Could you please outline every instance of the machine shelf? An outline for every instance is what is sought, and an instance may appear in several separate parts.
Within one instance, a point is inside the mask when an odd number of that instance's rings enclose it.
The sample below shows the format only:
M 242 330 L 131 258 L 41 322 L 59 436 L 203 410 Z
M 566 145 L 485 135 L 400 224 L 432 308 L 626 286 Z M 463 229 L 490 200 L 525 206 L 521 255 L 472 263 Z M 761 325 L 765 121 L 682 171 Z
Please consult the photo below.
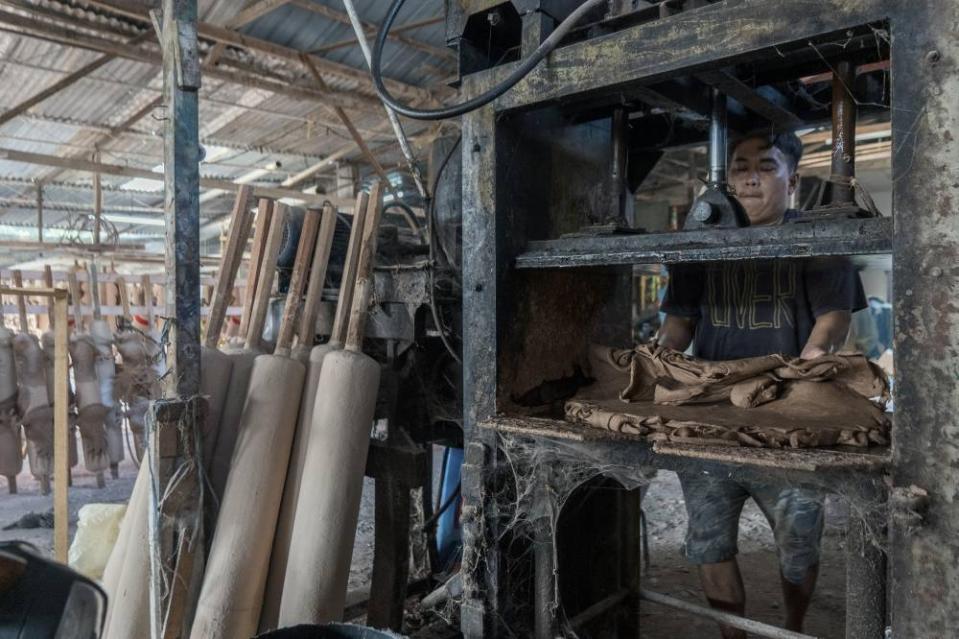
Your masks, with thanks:
M 790 223 L 779 226 L 630 235 L 579 237 L 529 242 L 526 251 L 516 256 L 515 265 L 518 269 L 562 268 L 657 263 L 691 262 L 786 257 L 881 254 L 892 252 L 893 219 L 886 217 L 866 219 L 828 219 Z
M 600 457 L 611 462 L 625 463 L 674 470 L 689 470 L 706 465 L 726 466 L 774 475 L 797 475 L 841 474 L 859 476 L 877 476 L 887 470 L 891 462 L 890 451 L 887 447 L 862 449 L 845 447 L 796 449 L 778 449 L 729 446 L 678 444 L 663 442 L 651 443 L 637 436 L 575 425 L 563 420 L 532 417 L 499 416 L 479 423 L 480 428 L 493 431 L 537 439 L 544 438 L 564 442 L 575 447 L 604 449 Z

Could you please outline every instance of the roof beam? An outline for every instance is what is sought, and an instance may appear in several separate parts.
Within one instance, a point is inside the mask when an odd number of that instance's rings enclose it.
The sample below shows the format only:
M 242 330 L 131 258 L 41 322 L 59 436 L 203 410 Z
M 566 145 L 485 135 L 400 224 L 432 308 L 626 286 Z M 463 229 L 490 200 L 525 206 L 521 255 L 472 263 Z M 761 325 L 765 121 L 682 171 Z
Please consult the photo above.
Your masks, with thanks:
M 15 162 L 44 166 L 49 166 L 72 170 L 133 178 L 143 178 L 162 182 L 164 174 L 140 168 L 95 162 L 78 158 L 63 158 L 56 156 L 0 148 L 0 159 Z M 293 189 L 251 185 L 256 196 L 271 198 L 288 198 L 300 200 L 307 204 L 322 205 L 325 201 L 329 201 L 339 208 L 350 208 L 353 204 L 352 198 L 339 198 L 334 196 L 304 193 Z M 237 192 L 242 185 L 228 180 L 200 177 L 200 187 Z
M 162 57 L 159 51 L 141 48 L 117 41 L 91 35 L 74 29 L 9 12 L 0 10 L 0 25 L 6 25 L 0 29 L 50 41 L 66 46 L 97 51 L 158 66 L 162 66 Z M 314 88 L 294 85 L 289 78 L 237 63 L 231 62 L 232 71 L 224 68 L 223 64 L 205 70 L 205 75 L 220 80 L 309 101 L 324 101 L 359 110 L 377 112 L 383 107 L 376 98 L 351 91 L 334 91 L 324 94 Z M 0 4 L 9 4 L 12 0 L 0 0 Z
M 234 29 L 238 29 L 254 21 L 260 17 L 269 13 L 276 9 L 288 4 L 291 0 L 255 0 L 250 3 L 238 14 L 233 18 L 227 22 L 226 27 Z
M 392 28 L 390 33 L 392 35 L 444 22 L 445 18 L 441 16 L 408 23 Z M 325 53 L 347 47 L 358 46 L 358 43 L 354 35 L 354 37 L 314 48 L 309 52 L 317 54 Z
M 28 110 L 76 83 L 116 58 L 114 54 L 106 54 L 70 73 L 42 91 L 18 104 L 0 115 L 0 126 L 14 119 Z M 150 32 L 145 32 L 130 40 L 127 44 L 136 45 L 150 37 Z
M 405 45 L 416 50 L 430 54 L 443 60 L 454 60 L 454 54 L 450 49 L 433 46 L 392 30 L 388 35 L 388 39 Z M 315 13 L 333 21 L 352 26 L 348 15 L 325 5 L 316 3 L 311 0 L 288 0 L 288 2 L 299 8 Z M 364 29 L 367 33 L 374 34 L 378 33 L 378 26 L 368 22 L 362 21 Z
M 198 22 L 198 35 L 202 38 L 278 57 L 298 64 L 302 52 L 294 49 L 236 32 L 229 28 L 217 26 L 207 22 Z M 81 4 L 110 12 L 150 24 L 149 14 L 140 6 L 127 0 L 80 0 Z M 338 76 L 356 81 L 366 88 L 372 90 L 372 80 L 366 71 L 316 56 L 312 56 L 318 68 L 324 73 Z M 391 90 L 410 99 L 425 99 L 431 97 L 426 89 L 391 79 L 386 79 L 386 83 Z

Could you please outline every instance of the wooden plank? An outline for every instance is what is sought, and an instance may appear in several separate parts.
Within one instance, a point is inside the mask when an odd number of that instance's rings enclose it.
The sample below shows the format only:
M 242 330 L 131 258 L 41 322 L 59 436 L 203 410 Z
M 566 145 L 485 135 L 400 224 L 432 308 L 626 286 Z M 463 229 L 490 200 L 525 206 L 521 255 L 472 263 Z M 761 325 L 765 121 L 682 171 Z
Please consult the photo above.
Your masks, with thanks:
M 68 527 L 69 521 L 68 498 L 69 458 L 68 441 L 68 395 L 67 391 L 68 377 L 67 351 L 68 329 L 67 309 L 68 300 L 65 294 L 61 293 L 54 300 L 54 395 L 53 399 L 54 419 L 54 540 L 55 559 L 66 564 L 68 555 Z
M 244 185 L 238 192 L 234 205 L 227 244 L 223 253 L 217 281 L 212 295 L 205 337 L 205 345 L 210 348 L 214 348 L 219 339 L 226 310 L 229 304 L 234 282 L 249 235 L 252 222 L 250 207 L 252 193 L 249 185 Z
M 51 155 L 0 148 L 0 159 L 37 165 L 57 167 L 72 170 L 134 178 L 143 178 L 163 182 L 163 173 L 127 166 L 101 163 L 79 158 L 65 158 Z M 318 195 L 305 193 L 292 189 L 251 185 L 256 195 L 262 197 L 294 199 L 308 204 L 321 205 L 328 200 L 341 207 L 349 207 L 352 203 L 351 198 L 340 198 L 333 195 Z M 201 177 L 199 183 L 203 188 L 218 189 L 235 192 L 244 185 L 227 180 Z
M 25 333 L 29 330 L 26 307 L 26 296 L 22 293 L 16 296 L 17 302 L 20 330 Z M 13 270 L 13 283 L 15 288 L 19 289 L 23 289 L 23 282 L 22 275 L 20 270 Z
M 260 350 L 259 346 L 272 291 L 277 264 L 276 264 L 288 212 L 288 207 L 281 203 L 275 203 L 271 221 L 262 256 L 256 286 L 256 290 L 246 334 L 246 350 Z
M 255 221 L 255 225 L 244 296 L 244 309 L 239 328 L 239 334 L 245 338 L 247 327 L 249 323 L 256 291 L 256 287 L 273 214 L 273 201 L 260 198 Z
M 332 243 L 337 221 L 336 211 L 329 205 L 322 210 L 322 218 L 313 258 L 308 286 L 298 333 L 298 343 L 308 348 L 312 346 L 315 336 L 315 330 L 321 296 L 332 249 Z
M 279 333 L 277 339 L 277 355 L 288 355 L 294 332 L 297 315 L 301 309 L 303 292 L 306 285 L 306 275 L 317 239 L 317 233 L 320 227 L 320 215 L 307 213 L 302 226 L 293 269 L 288 288 L 286 302 L 283 310 Z

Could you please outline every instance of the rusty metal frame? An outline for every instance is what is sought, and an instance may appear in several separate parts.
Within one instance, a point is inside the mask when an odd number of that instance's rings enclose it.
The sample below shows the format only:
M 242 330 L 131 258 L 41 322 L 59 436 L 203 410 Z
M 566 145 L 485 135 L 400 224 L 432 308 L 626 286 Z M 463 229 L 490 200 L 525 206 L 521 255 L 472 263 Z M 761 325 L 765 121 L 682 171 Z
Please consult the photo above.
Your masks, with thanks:
M 851 473 L 842 481 L 863 489 L 864 497 L 884 501 L 886 482 L 892 486 L 891 511 L 887 523 L 890 531 L 890 620 L 894 637 L 948 636 L 959 624 L 959 608 L 948 604 L 959 595 L 959 535 L 959 509 L 954 505 L 959 476 L 955 450 L 959 442 L 959 383 L 959 305 L 954 301 L 959 275 L 959 226 L 955 223 L 959 189 L 959 167 L 956 134 L 959 125 L 959 45 L 949 28 L 959 22 L 959 6 L 949 0 L 923 0 L 908 4 L 893 0 L 807 0 L 791 3 L 762 0 L 732 0 L 559 48 L 540 68 L 495 103 L 463 117 L 463 136 L 464 294 L 464 418 L 467 446 L 463 477 L 464 565 L 474 570 L 463 577 L 462 632 L 470 638 L 498 636 L 498 607 L 504 596 L 497 578 L 503 562 L 495 547 L 495 521 L 484 514 L 488 484 L 497 467 L 495 431 L 478 426 L 499 413 L 498 360 L 508 346 L 510 285 L 521 269 L 595 266 L 659 260 L 744 259 L 773 255 L 892 252 L 896 309 L 896 407 L 891 466 L 886 472 Z M 893 220 L 820 224 L 825 236 L 795 227 L 750 246 L 713 244 L 708 255 L 667 236 L 655 247 L 649 237 L 528 242 L 518 232 L 517 219 L 529 211 L 504 200 L 504 181 L 496 166 L 513 140 L 504 118 L 562 104 L 567 111 L 579 102 L 615 101 L 619 95 L 672 76 L 723 69 L 783 45 L 880 22 L 886 24 L 892 39 Z M 853 529 L 849 600 L 865 610 L 846 625 L 848 639 L 878 639 L 885 630 L 884 559 Z M 499 81 L 512 67 L 508 64 L 464 77 L 464 92 L 474 95 Z M 738 465 L 686 459 L 692 466 L 715 464 L 728 470 Z M 783 476 L 774 469 L 752 468 L 763 476 Z M 649 454 L 648 462 L 663 466 L 663 455 Z M 610 455 L 622 447 L 608 446 Z

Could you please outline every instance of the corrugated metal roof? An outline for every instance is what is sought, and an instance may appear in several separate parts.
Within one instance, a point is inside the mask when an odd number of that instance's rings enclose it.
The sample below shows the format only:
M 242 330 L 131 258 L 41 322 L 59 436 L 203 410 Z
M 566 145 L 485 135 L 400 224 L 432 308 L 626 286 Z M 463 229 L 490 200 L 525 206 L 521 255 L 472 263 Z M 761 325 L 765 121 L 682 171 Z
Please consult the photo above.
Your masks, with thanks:
M 205 78 L 200 93 L 201 134 L 209 154 L 200 171 L 205 176 L 236 180 L 256 171 L 262 173 L 253 183 L 277 185 L 334 152 L 347 162 L 363 159 L 335 112 L 318 101 L 287 96 L 211 77 Z M 155 170 L 162 166 L 164 108 L 159 107 L 124 132 L 110 132 L 161 95 L 162 81 L 158 65 L 118 57 L 0 128 L 0 147 L 66 158 L 92 159 L 95 146 L 102 162 Z M 92 203 L 91 173 L 15 162 L 0 157 L 0 239 L 5 229 L 36 226 L 36 180 L 54 180 L 44 186 L 44 227 L 65 228 L 83 216 Z M 6 89 L 0 95 L 0 110 L 10 109 L 99 57 L 99 53 L 0 30 L 0 81 Z M 303 52 L 353 38 L 351 26 L 295 5 L 285 5 L 243 27 L 246 34 Z M 434 87 L 452 68 L 451 59 L 391 41 L 386 50 L 385 75 L 415 86 Z M 145 181 L 103 174 L 105 211 L 144 215 L 162 208 L 162 193 L 140 190 Z M 382 112 L 351 112 L 354 124 L 385 166 L 393 166 L 402 160 Z M 269 76 L 280 75 L 304 86 L 312 86 L 312 78 L 301 65 L 286 59 L 229 48 L 223 56 L 263 70 Z M 199 0 L 200 19 L 224 26 L 248 3 L 237 0 Z M 92 20 L 99 30 L 114 29 L 125 38 L 138 30 L 124 18 L 73 8 L 68 19 Z M 443 0 L 411 1 L 398 20 L 400 24 L 442 15 Z M 322 52 L 320 56 L 366 73 L 366 65 L 357 45 Z M 357 77 L 323 73 L 331 89 L 373 96 L 372 87 Z M 405 35 L 437 49 L 445 48 L 442 23 L 408 31 Z M 364 21 L 380 23 L 389 3 L 375 0 L 356 0 L 357 9 Z M 228 214 L 233 200 L 229 195 L 205 201 L 200 214 L 208 219 Z M 322 189 L 333 189 L 335 166 L 328 167 L 314 177 Z M 128 232 L 157 233 L 157 227 L 120 225 Z M 38 0 L 46 10 L 65 10 L 57 0 Z M 320 3 L 345 15 L 341 2 L 326 0 Z M 427 130 L 426 124 L 407 123 L 410 135 Z M 153 4 L 149 0 L 131 2 L 148 10 Z M 203 41 L 201 51 L 210 51 L 210 45 Z

